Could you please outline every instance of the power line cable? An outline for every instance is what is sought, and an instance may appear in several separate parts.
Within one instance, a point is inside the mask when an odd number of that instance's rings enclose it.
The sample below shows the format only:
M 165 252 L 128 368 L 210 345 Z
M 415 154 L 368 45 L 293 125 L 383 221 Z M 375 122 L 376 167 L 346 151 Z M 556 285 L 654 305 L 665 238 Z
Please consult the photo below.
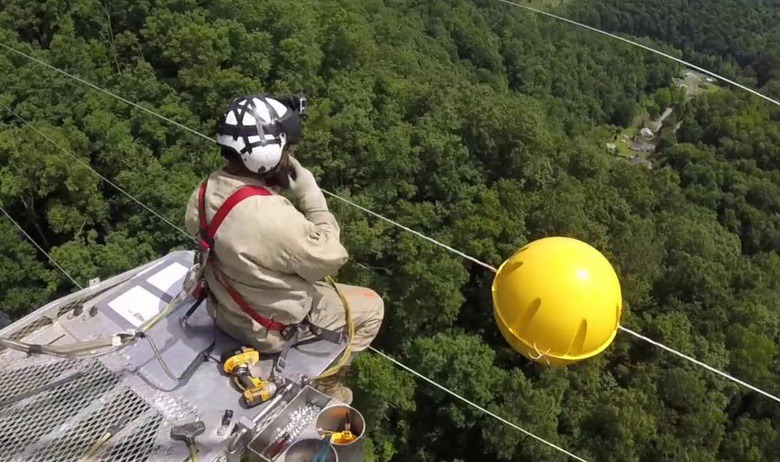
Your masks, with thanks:
M 443 243 L 390 219 L 359 205 L 356 203 L 340 196 L 323 189 L 323 191 L 332 197 L 339 200 L 380 219 L 432 243 L 450 252 L 487 269 L 493 272 L 497 272 L 497 269 L 493 266 Z
M 184 230 L 170 221 L 162 215 L 151 208 L 128 192 L 124 189 L 101 174 L 86 162 L 79 158 L 69 150 L 61 146 L 51 138 L 42 132 L 24 118 L 15 112 L 8 106 L 3 105 L 7 110 L 40 136 L 48 141 L 58 149 L 72 158 L 81 165 L 90 170 L 102 180 L 129 198 L 148 211 L 153 214 L 178 231 L 192 240 L 196 239 Z
M 343 201 L 385 221 L 425 239 L 432 243 L 469 260 L 477 263 L 495 272 L 497 270 L 492 266 L 478 260 L 421 233 L 413 230 L 379 214 L 323 189 L 323 191 L 333 197 Z M 647 341 L 651 344 L 661 347 L 683 358 L 693 361 L 694 364 L 706 366 L 708 370 L 714 371 L 723 377 L 741 385 L 749 385 L 747 383 L 735 378 L 724 372 L 720 371 L 678 351 L 643 336 L 636 334 L 637 338 Z M 502 2 L 507 3 L 523 8 L 530 9 L 539 13 L 554 17 L 562 20 L 580 25 L 579 23 L 547 13 L 504 0 L 497 0 Z M 128 101 L 116 95 L 93 84 L 88 83 L 89 86 L 96 88 L 123 101 Z M 593 29 L 608 36 L 612 36 L 623 41 L 629 41 L 620 37 L 596 29 L 589 26 L 581 25 L 581 26 L 589 29 Z M 143 108 L 148 112 L 159 117 L 161 119 L 180 125 L 176 122 L 169 119 L 151 110 Z M 35 59 L 33 60 L 44 64 L 48 67 L 52 68 L 64 75 L 75 78 L 71 75 L 39 60 Z M 765 391 L 761 390 L 760 393 L 773 399 L 780 401 L 777 397 Z M 211 139 L 204 135 L 187 127 L 187 130 L 195 133 L 204 138 Z M 653 49 L 637 43 L 636 45 L 654 51 Z M 153 212 L 172 226 L 176 226 L 166 220 L 161 216 Z M 760 390 L 752 385 L 748 387 L 752 390 Z M 747 88 L 739 86 L 749 91 L 755 92 Z M 667 57 L 677 60 L 677 59 L 668 55 Z M 137 106 L 135 103 L 129 102 L 128 103 Z M 92 169 L 92 167 L 86 164 L 88 168 Z M 660 54 L 667 56 L 664 53 L 658 52 Z M 78 81 L 85 81 L 77 78 Z M 625 330 L 622 326 L 618 327 Z
M 124 98 L 108 90 L 98 86 L 88 81 L 49 64 L 41 60 L 21 51 L 0 42 L 0 47 L 31 60 L 56 72 L 66 76 L 92 88 L 115 98 L 125 103 L 164 120 L 181 128 L 191 133 L 204 138 L 213 142 L 211 138 L 196 131 L 174 120 L 162 115 L 139 104 Z
M 51 263 L 55 266 L 75 285 L 80 289 L 85 288 L 75 280 L 56 260 L 33 239 L 12 217 L 1 205 L 0 210 L 19 230 L 41 253 L 46 256 Z
M 681 59 L 640 43 L 576 21 L 547 12 L 509 0 L 497 0 L 497 1 L 520 8 L 583 28 L 632 45 L 659 55 L 694 69 L 715 78 L 726 82 L 774 104 L 780 106 L 780 102 L 755 90 L 708 70 Z
M 663 349 L 710 371 L 723 377 L 728 380 L 743 386 L 780 403 L 780 397 L 774 395 L 748 383 L 734 377 L 694 358 L 636 332 L 623 326 L 618 326 L 618 329 L 639 339 Z
M 467 399 L 455 392 L 441 385 L 435 381 L 425 376 L 370 345 L 368 349 L 401 368 L 467 404 L 505 424 L 569 456 L 579 461 L 586 462 L 584 459 L 543 438 L 536 435 L 503 418 L 481 406 Z

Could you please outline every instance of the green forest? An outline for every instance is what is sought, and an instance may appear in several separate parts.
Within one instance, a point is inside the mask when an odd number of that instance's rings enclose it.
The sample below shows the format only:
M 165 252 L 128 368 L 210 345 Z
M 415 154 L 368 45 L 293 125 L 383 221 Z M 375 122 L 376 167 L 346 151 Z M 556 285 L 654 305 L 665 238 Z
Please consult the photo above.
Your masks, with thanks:
M 657 39 L 670 44 L 681 51 L 684 58 L 693 61 L 698 65 L 718 72 L 731 79 L 736 79 L 776 97 L 780 96 L 780 1 L 776 0 L 753 1 L 749 0 L 716 1 L 698 0 L 668 0 L 661 2 L 649 2 L 638 0 L 601 0 L 597 2 L 581 1 L 568 2 L 560 8 L 562 14 L 579 19 L 589 25 L 610 31 Z
M 687 71 L 672 61 L 594 33 L 491 0 L 70 0 L 45 1 L 0 0 L 0 43 L 29 54 L 211 137 L 228 102 L 242 94 L 305 92 L 310 106 L 302 141 L 293 152 L 327 189 L 496 266 L 529 241 L 548 236 L 571 236 L 595 246 L 613 263 L 625 297 L 622 324 L 777 395 L 780 387 L 780 108 L 741 91 L 718 85 L 711 91 L 688 97 L 672 83 Z M 374 346 L 472 401 L 589 461 L 780 461 L 780 404 L 624 334 L 597 358 L 566 367 L 539 366 L 511 350 L 495 326 L 490 295 L 492 273 L 336 200 L 329 200 L 352 258 L 337 279 L 374 288 L 385 300 L 386 318 Z M 79 282 L 108 277 L 178 249 L 194 248 L 187 238 L 76 162 L 70 153 L 181 227 L 188 197 L 200 180 L 222 164 L 216 144 L 0 47 L 0 204 Z M 367 461 L 479 462 L 563 461 L 567 457 L 415 378 L 377 355 L 360 354 L 349 378 L 355 402 L 370 424 Z M 780 1 L 647 1 L 573 0 L 553 7 L 559 14 L 624 35 L 727 75 L 772 95 L 780 97 Z M 15 319 L 76 288 L 6 218 L 0 216 L 0 309 Z M 644 163 L 613 154 L 604 146 L 640 117 L 673 107 Z

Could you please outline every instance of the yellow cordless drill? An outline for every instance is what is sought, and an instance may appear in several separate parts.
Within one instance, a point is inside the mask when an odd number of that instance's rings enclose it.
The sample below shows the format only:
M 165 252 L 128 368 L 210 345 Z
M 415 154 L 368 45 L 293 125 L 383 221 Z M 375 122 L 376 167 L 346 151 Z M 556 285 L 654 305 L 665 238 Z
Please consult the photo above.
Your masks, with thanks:
M 245 404 L 249 407 L 253 407 L 269 400 L 275 395 L 279 387 L 275 382 L 268 381 L 252 376 L 250 368 L 259 361 L 259 352 L 253 348 L 244 347 L 226 355 L 223 355 L 223 368 L 226 374 L 232 377 L 234 383 L 241 392 Z

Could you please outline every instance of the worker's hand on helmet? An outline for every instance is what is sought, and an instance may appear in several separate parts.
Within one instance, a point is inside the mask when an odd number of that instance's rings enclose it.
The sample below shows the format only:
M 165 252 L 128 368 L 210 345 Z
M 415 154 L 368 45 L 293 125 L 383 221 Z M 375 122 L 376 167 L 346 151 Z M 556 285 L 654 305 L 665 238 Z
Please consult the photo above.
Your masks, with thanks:
M 291 156 L 287 156 L 288 162 L 290 178 L 290 190 L 293 196 L 298 198 L 306 195 L 306 193 L 316 190 L 319 190 L 316 180 L 311 172 L 301 165 L 299 161 Z
M 289 189 L 291 196 L 298 201 L 301 208 L 306 212 L 317 210 L 327 210 L 327 205 L 323 194 L 317 183 L 316 179 L 311 172 L 300 164 L 296 159 L 289 157 L 289 163 L 291 167 Z

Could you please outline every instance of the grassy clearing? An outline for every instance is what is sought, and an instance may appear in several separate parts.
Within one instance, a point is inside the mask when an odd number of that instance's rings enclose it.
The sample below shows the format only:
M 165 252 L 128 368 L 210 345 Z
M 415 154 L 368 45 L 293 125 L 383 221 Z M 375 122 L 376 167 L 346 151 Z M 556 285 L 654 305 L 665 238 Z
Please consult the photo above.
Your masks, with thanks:
M 687 96 L 689 97 L 697 96 L 702 94 L 716 92 L 719 88 L 716 82 L 708 81 L 709 77 L 701 73 L 686 69 L 681 77 L 686 90 Z

